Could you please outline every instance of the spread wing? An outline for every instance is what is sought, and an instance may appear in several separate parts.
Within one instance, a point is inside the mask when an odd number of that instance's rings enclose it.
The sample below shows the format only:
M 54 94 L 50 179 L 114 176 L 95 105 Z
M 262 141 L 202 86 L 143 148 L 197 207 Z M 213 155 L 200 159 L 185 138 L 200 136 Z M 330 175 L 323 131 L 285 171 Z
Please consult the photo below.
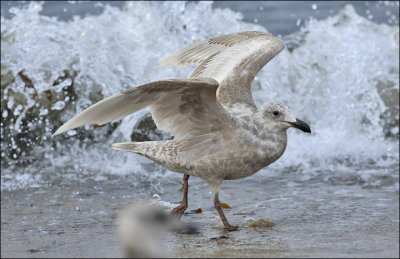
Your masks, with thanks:
M 203 135 L 217 132 L 228 125 L 226 119 L 230 116 L 221 105 L 216 101 L 216 91 L 218 87 L 218 82 L 212 79 L 206 78 L 195 78 L 193 79 L 173 79 L 156 81 L 133 88 L 111 97 L 105 99 L 91 106 L 74 117 L 59 128 L 53 135 L 56 135 L 77 127 L 88 124 L 102 124 L 121 119 L 127 115 L 146 107 L 150 106 L 155 122 L 160 129 L 170 132 L 173 137 L 177 140 L 189 137 L 197 137 Z
M 221 36 L 191 45 L 170 55 L 159 62 L 159 66 L 182 66 L 200 63 L 190 76 L 192 78 L 205 77 L 212 78 L 218 81 L 220 86 L 217 91 L 217 97 L 219 102 L 227 108 L 234 112 L 237 107 L 254 112 L 256 108 L 251 92 L 251 84 L 257 72 L 284 48 L 284 43 L 278 38 L 266 32 L 252 31 L 247 31 Z

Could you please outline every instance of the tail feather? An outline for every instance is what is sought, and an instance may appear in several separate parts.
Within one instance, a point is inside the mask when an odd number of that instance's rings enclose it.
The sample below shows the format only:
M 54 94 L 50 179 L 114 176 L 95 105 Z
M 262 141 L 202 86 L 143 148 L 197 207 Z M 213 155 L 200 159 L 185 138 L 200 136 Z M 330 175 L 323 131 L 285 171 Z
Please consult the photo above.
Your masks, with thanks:
M 117 143 L 113 144 L 112 147 L 114 149 L 136 153 L 144 156 L 152 160 L 166 168 L 172 171 L 183 173 L 189 173 L 188 164 L 186 160 L 178 155 L 176 148 L 176 142 L 172 140 L 162 140 L 160 141 L 131 142 Z

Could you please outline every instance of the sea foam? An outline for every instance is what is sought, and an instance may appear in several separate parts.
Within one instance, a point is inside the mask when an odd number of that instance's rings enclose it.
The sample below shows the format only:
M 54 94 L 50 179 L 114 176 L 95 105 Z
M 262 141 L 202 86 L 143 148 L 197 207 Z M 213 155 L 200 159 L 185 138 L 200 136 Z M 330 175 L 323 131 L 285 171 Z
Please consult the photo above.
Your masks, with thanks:
M 110 148 L 111 143 L 131 140 L 132 129 L 150 110 L 145 109 L 127 117 L 121 121 L 102 127 L 84 126 L 61 136 L 51 137 L 56 128 L 76 114 L 97 101 L 140 84 L 166 78 L 181 78 L 189 75 L 193 67 L 183 68 L 156 69 L 157 60 L 192 43 L 224 34 L 248 30 L 269 30 L 260 25 L 243 22 L 241 14 L 228 9 L 213 9 L 210 2 L 127 2 L 122 9 L 106 5 L 103 14 L 64 21 L 41 15 L 42 3 L 33 2 L 23 8 L 12 8 L 13 17 L 9 19 L 1 17 L 1 59 L 2 89 L 1 148 L 2 190 L 34 187 L 64 175 L 103 180 L 102 176 L 135 174 L 150 178 L 162 177 L 163 170 L 147 159 L 130 153 L 115 151 Z M 398 167 L 399 109 L 399 27 L 382 24 L 376 24 L 358 15 L 349 4 L 338 14 L 323 20 L 310 19 L 297 33 L 283 37 L 287 47 L 259 72 L 253 83 L 253 90 L 257 105 L 272 101 L 283 102 L 293 110 L 296 116 L 310 124 L 313 133 L 309 135 L 290 129 L 288 147 L 282 158 L 264 170 L 267 173 L 289 170 L 306 173 L 373 167 Z M 386 174 L 393 175 L 393 170 L 388 170 Z

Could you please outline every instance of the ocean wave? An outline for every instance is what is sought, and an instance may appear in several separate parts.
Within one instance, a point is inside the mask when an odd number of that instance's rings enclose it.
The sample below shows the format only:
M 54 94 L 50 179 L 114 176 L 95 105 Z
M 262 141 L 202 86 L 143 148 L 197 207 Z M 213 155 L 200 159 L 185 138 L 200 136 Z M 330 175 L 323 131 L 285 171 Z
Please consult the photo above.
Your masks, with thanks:
M 148 139 L 166 138 L 166 134 L 156 131 L 146 109 L 103 127 L 84 126 L 57 137 L 50 136 L 56 129 L 75 114 L 101 99 L 140 84 L 165 78 L 187 77 L 193 68 L 156 70 L 156 66 L 159 59 L 191 43 L 228 33 L 249 30 L 267 31 L 263 26 L 243 22 L 241 14 L 228 9 L 212 9 L 211 2 L 168 2 L 127 2 L 122 9 L 106 6 L 102 14 L 64 21 L 40 15 L 42 4 L 35 1 L 24 7 L 11 9 L 12 18 L 1 17 L 1 128 L 2 190 L 15 189 L 40 185 L 51 179 L 68 175 L 72 177 L 97 179 L 103 175 L 118 175 L 135 174 L 148 177 L 160 177 L 164 171 L 146 158 L 110 149 L 112 143 L 141 138 Z M 349 5 L 338 14 L 323 20 L 310 19 L 297 33 L 283 37 L 287 47 L 258 74 L 253 83 L 253 89 L 257 104 L 272 101 L 285 103 L 312 127 L 314 133 L 309 136 L 289 130 L 289 144 L 283 157 L 264 171 L 282 171 L 292 168 L 303 172 L 331 170 L 338 167 L 351 169 L 375 166 L 398 166 L 399 110 L 399 27 L 382 24 L 376 24 L 360 16 Z M 148 174 L 149 166 L 153 172 Z

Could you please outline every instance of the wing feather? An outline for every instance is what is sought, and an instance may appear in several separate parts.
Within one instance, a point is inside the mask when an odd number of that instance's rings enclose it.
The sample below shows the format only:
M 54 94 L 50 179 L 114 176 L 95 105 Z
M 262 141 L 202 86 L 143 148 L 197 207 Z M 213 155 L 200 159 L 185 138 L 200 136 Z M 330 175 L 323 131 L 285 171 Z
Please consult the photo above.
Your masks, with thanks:
M 218 101 L 233 112 L 239 106 L 242 110 L 246 110 L 243 106 L 254 112 L 256 107 L 251 91 L 251 83 L 258 72 L 275 56 L 284 49 L 284 43 L 278 38 L 269 34 L 262 34 L 250 38 L 210 57 L 203 61 L 191 74 L 190 78 L 203 77 L 208 77 L 217 80 L 220 84 L 217 93 Z
M 251 91 L 251 84 L 255 76 L 264 65 L 265 65 L 284 48 L 284 43 L 278 38 L 266 32 L 252 31 L 247 31 L 225 35 L 197 43 L 189 46 L 170 55 L 159 62 L 159 66 L 181 66 L 200 63 L 198 67 L 191 73 L 190 78 L 204 77 L 216 79 L 220 85 L 217 92 L 218 101 L 226 108 L 235 114 L 237 111 L 254 112 L 256 108 Z
M 212 79 L 206 78 L 197 78 L 195 79 L 173 79 L 156 81 L 133 88 L 116 95 L 107 98 L 91 106 L 74 117 L 59 128 L 53 135 L 56 135 L 77 127 L 88 124 L 104 124 L 113 121 L 119 120 L 126 116 L 147 106 L 150 106 L 155 122 L 161 129 L 169 132 L 178 139 L 194 133 L 199 134 L 211 128 L 213 123 L 218 123 L 219 116 L 225 113 L 224 109 L 216 100 L 216 91 L 219 83 Z
M 220 52 L 230 47 L 240 43 L 254 36 L 259 35 L 268 34 L 268 33 L 256 31 L 245 31 L 247 32 L 242 32 L 225 35 L 210 39 L 190 45 L 166 57 L 159 61 L 159 67 L 184 66 L 195 64 L 199 64 L 205 60 L 210 56 Z

